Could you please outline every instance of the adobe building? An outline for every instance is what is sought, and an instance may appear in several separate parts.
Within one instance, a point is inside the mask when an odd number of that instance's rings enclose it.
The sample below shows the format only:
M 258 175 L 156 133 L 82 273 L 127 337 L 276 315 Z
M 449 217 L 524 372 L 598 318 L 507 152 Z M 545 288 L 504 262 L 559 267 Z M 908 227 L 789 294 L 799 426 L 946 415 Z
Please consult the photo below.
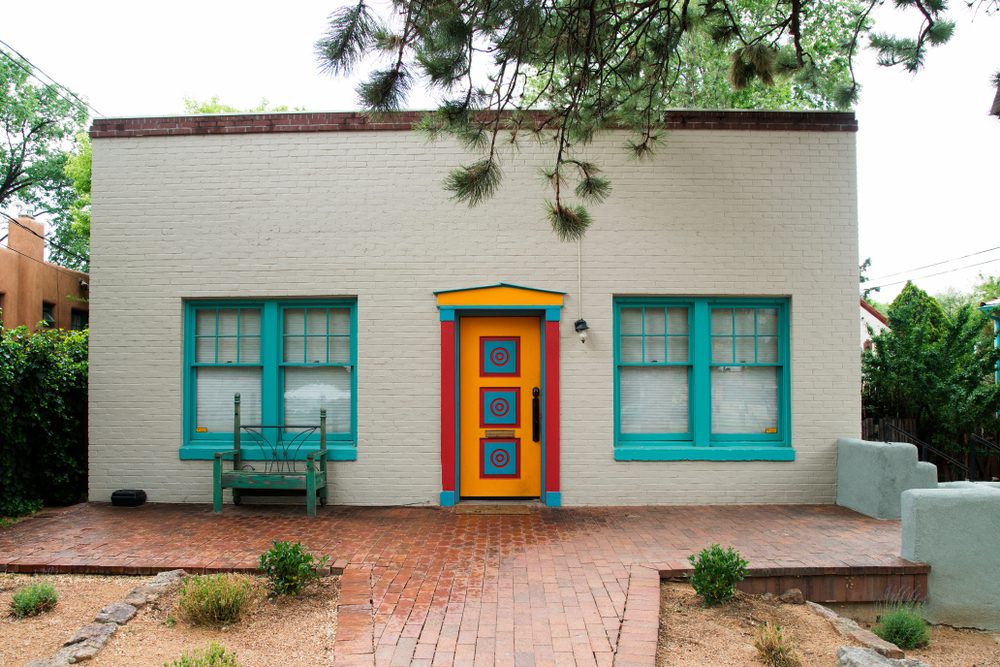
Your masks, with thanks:
M 4 328 L 13 328 L 24 325 L 35 331 L 41 322 L 47 322 L 50 327 L 69 329 L 86 329 L 89 321 L 89 274 L 44 261 L 44 224 L 22 215 L 16 223 L 9 220 L 7 246 L 0 246 L 0 322 Z

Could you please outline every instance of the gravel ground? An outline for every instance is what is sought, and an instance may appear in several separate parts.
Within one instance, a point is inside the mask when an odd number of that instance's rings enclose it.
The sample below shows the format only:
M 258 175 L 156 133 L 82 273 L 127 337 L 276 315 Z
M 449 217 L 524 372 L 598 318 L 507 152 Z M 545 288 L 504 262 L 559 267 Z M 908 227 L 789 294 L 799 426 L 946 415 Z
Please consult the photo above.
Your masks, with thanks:
M 297 598 L 266 599 L 235 626 L 219 629 L 193 627 L 180 620 L 171 623 L 176 615 L 176 593 L 168 595 L 142 609 L 133 620 L 118 632 L 99 655 L 87 664 L 97 667 L 146 666 L 160 667 L 177 659 L 185 652 L 205 648 L 213 641 L 236 653 L 242 667 L 269 667 L 275 665 L 310 665 L 331 664 L 336 626 L 336 608 L 339 595 L 339 577 L 326 577 Z
M 82 626 L 91 621 L 96 613 L 107 604 L 123 600 L 129 591 L 147 578 L 143 577 L 119 577 L 76 575 L 33 576 L 0 573 L 0 666 L 20 666 L 37 659 L 50 656 Z M 16 590 L 30 582 L 44 580 L 53 584 L 59 596 L 55 609 L 39 616 L 19 620 L 8 616 L 11 597 Z
M 702 667 L 706 665 L 721 667 L 740 667 L 760 664 L 753 646 L 754 627 L 768 620 L 782 627 L 785 638 L 792 640 L 802 658 L 803 665 L 828 667 L 836 664 L 836 650 L 841 645 L 855 645 L 838 634 L 828 622 L 801 605 L 788 605 L 741 593 L 730 604 L 705 609 L 691 587 L 686 584 L 665 582 L 661 587 L 661 605 L 657 667 Z M 1000 667 L 1000 635 L 938 626 L 932 628 L 932 643 L 925 649 L 908 651 L 906 655 L 926 662 L 933 667 Z

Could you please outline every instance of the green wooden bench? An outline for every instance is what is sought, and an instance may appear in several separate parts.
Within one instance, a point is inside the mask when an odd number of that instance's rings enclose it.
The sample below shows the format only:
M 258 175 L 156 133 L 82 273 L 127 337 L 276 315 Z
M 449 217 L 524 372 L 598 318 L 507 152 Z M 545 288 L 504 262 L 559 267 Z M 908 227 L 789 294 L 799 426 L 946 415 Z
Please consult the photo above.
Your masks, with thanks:
M 242 425 L 240 417 L 240 393 L 234 395 L 234 449 L 215 453 L 213 472 L 214 489 L 213 498 L 214 513 L 222 513 L 223 489 L 231 489 L 234 503 L 239 505 L 244 495 L 281 495 L 305 491 L 307 515 L 316 516 L 317 495 L 320 505 L 325 505 L 328 497 L 326 430 L 326 409 L 320 409 L 320 425 Z M 250 463 L 243 460 L 241 438 L 245 434 L 259 446 L 264 459 Z M 308 438 L 319 430 L 319 450 L 307 453 L 304 461 L 299 460 L 299 452 Z M 223 470 L 223 460 L 233 460 L 232 470 Z

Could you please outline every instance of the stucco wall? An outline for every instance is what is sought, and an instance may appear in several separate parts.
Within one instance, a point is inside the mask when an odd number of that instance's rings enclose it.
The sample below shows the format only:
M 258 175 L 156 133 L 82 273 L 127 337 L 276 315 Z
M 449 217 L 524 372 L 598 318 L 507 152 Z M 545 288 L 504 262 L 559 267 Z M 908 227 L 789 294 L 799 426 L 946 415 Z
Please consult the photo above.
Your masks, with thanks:
M 576 244 L 559 242 L 544 219 L 541 202 L 550 195 L 539 170 L 550 163 L 548 151 L 525 142 L 523 154 L 504 163 L 505 183 L 498 197 L 474 209 L 451 203 L 440 185 L 449 168 L 470 159 L 451 143 L 430 144 L 408 131 L 95 139 L 91 337 L 91 499 L 104 501 L 115 488 L 144 487 L 152 501 L 209 501 L 211 463 L 178 461 L 182 416 L 182 299 L 196 297 L 354 296 L 358 297 L 358 461 L 334 464 L 333 503 L 436 503 L 440 489 L 439 416 L 439 321 L 432 290 L 505 281 L 568 292 L 562 323 L 562 499 L 564 504 L 834 502 L 836 438 L 859 435 L 859 386 L 855 137 L 849 132 L 671 131 L 654 161 L 635 163 L 623 151 L 624 133 L 605 134 L 589 151 L 615 183 L 609 202 L 591 209 L 596 221 L 583 244 L 583 314 L 592 328 L 585 346 L 572 332 L 578 309 Z M 793 462 L 617 462 L 613 461 L 612 297 L 632 294 L 791 296 Z

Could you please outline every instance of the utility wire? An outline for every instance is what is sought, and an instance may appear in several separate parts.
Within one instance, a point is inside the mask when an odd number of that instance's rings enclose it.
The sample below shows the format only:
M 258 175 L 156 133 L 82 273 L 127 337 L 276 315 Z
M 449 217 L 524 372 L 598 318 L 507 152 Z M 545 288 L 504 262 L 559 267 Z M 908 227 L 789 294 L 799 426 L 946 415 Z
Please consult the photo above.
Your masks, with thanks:
M 906 270 L 892 273 L 870 279 L 866 282 L 872 282 L 904 274 L 910 273 L 960 260 L 1000 249 L 1000 246 L 999 246 L 975 252 L 961 256 Z
M 39 234 L 5 212 L 0 212 L 11 222 L 39 238 L 44 242 L 81 261 L 88 262 L 89 260 L 57 243 Z
M 864 289 L 869 290 L 878 289 L 884 287 L 892 286 L 904 283 L 910 280 L 919 280 L 942 275 L 1000 261 L 1000 258 L 993 259 L 935 273 L 930 274 L 883 284 L 870 287 L 866 287 L 868 283 L 864 283 Z
M 8 59 L 37 80 L 46 85 L 53 85 L 65 91 L 78 102 L 99 116 L 104 116 L 98 110 L 74 93 L 71 89 L 57 81 L 6 42 L 0 39 L 0 43 L 19 57 L 36 71 L 41 73 L 51 81 L 51 84 L 45 82 L 32 71 L 5 52 L 0 50 Z M 64 100 L 69 101 L 64 96 L 60 95 Z

